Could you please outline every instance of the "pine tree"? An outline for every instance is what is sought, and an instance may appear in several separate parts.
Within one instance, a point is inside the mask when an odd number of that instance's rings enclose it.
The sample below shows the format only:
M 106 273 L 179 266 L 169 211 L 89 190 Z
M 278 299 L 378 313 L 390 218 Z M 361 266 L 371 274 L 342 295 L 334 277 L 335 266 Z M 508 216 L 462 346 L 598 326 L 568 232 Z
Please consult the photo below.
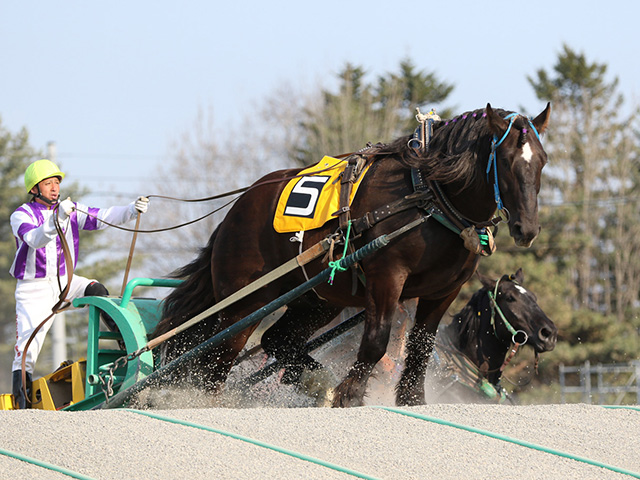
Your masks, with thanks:
M 631 278 L 628 273 L 622 273 L 623 263 L 629 265 L 629 257 L 611 250 L 615 246 L 628 249 L 636 248 L 633 236 L 625 235 L 621 223 L 630 221 L 634 224 L 633 216 L 623 212 L 624 203 L 617 203 L 614 199 L 626 197 L 637 184 L 637 143 L 632 129 L 637 113 L 622 119 L 623 96 L 616 92 L 618 81 L 606 82 L 606 64 L 589 63 L 585 56 L 565 47 L 559 56 L 552 75 L 544 70 L 538 70 L 536 79 L 529 80 L 539 98 L 551 99 L 554 106 L 553 124 L 547 139 L 547 149 L 550 159 L 548 181 L 543 197 L 564 205 L 554 213 L 551 222 L 561 234 L 568 258 L 564 260 L 565 267 L 570 271 L 576 290 L 574 307 L 619 314 L 630 305 L 629 299 L 624 300 L 614 293 L 614 287 L 624 289 L 625 285 L 613 276 L 617 272 L 623 277 Z M 618 229 L 611 229 L 616 222 Z M 628 219 L 622 221 L 620 214 Z
M 12 133 L 5 128 L 0 118 L 0 299 L 0 330 L 2 338 L 7 340 L 0 344 L 0 385 L 6 386 L 1 392 L 5 392 L 9 384 L 10 364 L 13 358 L 13 343 L 15 339 L 15 301 L 14 297 L 15 281 L 8 273 L 15 254 L 15 242 L 9 220 L 11 213 L 28 198 L 25 189 L 23 179 L 24 172 L 29 163 L 36 158 L 36 153 L 29 144 L 29 136 L 25 127 L 16 133 Z
M 607 81 L 607 64 L 590 63 L 584 54 L 575 52 L 565 45 L 550 73 L 542 68 L 528 79 L 539 99 L 552 101 L 553 108 L 552 121 L 544 142 L 549 158 L 542 183 L 540 216 L 543 229 L 536 248 L 540 261 L 555 268 L 555 273 L 547 277 L 547 286 L 554 285 L 555 291 L 538 294 L 541 304 L 555 305 L 550 315 L 559 328 L 559 342 L 554 352 L 546 355 L 549 367 L 556 369 L 559 363 L 578 364 L 586 360 L 605 363 L 630 361 L 636 358 L 640 340 L 638 336 L 638 296 L 640 285 L 640 215 L 637 189 L 640 185 L 637 126 L 639 118 L 637 109 L 628 112 L 622 95 L 617 92 L 618 80 Z
M 366 82 L 366 73 L 363 67 L 347 64 L 338 75 L 339 82 L 337 94 L 323 89 L 319 96 L 305 104 L 299 126 L 298 142 L 292 146 L 289 155 L 303 165 L 312 164 L 318 161 L 325 155 L 337 155 L 358 150 L 365 147 L 367 143 L 390 142 L 400 135 L 409 134 L 416 124 L 414 117 L 418 106 L 424 112 L 444 102 L 454 87 L 438 80 L 435 74 L 417 70 L 409 59 L 400 62 L 400 73 L 391 72 L 379 77 L 376 82 Z M 441 114 L 445 116 L 450 112 L 443 110 Z

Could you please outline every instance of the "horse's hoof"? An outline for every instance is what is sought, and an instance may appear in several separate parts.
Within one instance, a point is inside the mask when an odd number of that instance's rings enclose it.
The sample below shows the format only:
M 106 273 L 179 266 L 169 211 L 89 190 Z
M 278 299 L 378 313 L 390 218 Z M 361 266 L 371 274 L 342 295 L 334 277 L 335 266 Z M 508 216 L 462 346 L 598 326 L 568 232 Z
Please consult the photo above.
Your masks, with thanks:
M 351 398 L 345 395 L 341 395 L 338 389 L 334 389 L 333 396 L 332 407 L 337 408 L 347 408 L 363 406 L 365 402 L 361 399 L 355 398 Z
M 299 384 L 300 389 L 308 396 L 316 399 L 316 406 L 322 407 L 330 405 L 333 399 L 333 386 L 337 384 L 337 379 L 330 370 L 323 368 L 322 369 L 306 370 L 300 375 Z
M 318 398 L 316 401 L 316 407 L 325 408 L 331 408 L 335 394 L 333 387 L 325 392 L 325 394 L 324 398 Z
M 280 381 L 283 384 L 300 386 L 302 381 L 301 378 L 304 372 L 320 370 L 320 371 L 325 370 L 324 366 L 309 356 L 306 356 L 306 358 L 302 358 L 300 362 L 289 365 L 286 366 Z
M 332 407 L 335 408 L 349 408 L 354 407 L 363 406 L 363 403 L 359 401 L 346 399 L 341 397 L 336 397 L 334 394 L 334 398 L 332 403 Z

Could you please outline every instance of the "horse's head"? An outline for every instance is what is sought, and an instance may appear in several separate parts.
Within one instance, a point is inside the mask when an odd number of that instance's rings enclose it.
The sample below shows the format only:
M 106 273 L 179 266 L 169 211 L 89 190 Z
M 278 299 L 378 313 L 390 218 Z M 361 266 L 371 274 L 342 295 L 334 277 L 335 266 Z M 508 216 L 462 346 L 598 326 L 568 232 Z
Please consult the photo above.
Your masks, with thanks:
M 517 246 L 529 247 L 540 232 L 537 197 L 540 189 L 541 171 L 548 160 L 539 137 L 547 128 L 550 115 L 550 103 L 533 121 L 516 113 L 503 118 L 487 104 L 486 111 L 489 127 L 493 135 L 492 150 L 487 171 L 490 181 L 494 186 L 495 195 L 498 208 L 502 208 L 501 202 L 504 202 L 504 207 L 508 212 L 510 234 Z
M 494 325 L 496 336 L 510 342 L 514 336 L 518 342 L 532 346 L 536 353 L 540 353 L 553 350 L 557 340 L 557 328 L 540 307 L 534 294 L 523 287 L 524 275 L 521 268 L 515 274 L 503 277 L 497 281 L 491 279 L 479 273 L 477 274 L 483 285 L 493 297 L 496 306 L 495 311 Z M 527 342 L 523 341 L 525 336 Z

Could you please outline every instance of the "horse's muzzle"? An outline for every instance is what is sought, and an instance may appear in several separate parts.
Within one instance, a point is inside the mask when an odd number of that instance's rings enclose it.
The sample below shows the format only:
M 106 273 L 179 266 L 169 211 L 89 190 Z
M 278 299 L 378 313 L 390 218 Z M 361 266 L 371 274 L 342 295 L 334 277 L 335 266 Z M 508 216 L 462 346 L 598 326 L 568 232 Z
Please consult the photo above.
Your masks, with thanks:
M 542 327 L 538 330 L 534 349 L 540 353 L 554 350 L 557 340 L 557 327 L 550 322 L 549 321 L 549 325 Z
M 541 229 L 539 224 L 532 225 L 531 227 L 526 227 L 520 222 L 514 222 L 513 225 L 510 225 L 510 233 L 514 240 L 516 246 L 525 248 L 529 248 L 537 237 Z

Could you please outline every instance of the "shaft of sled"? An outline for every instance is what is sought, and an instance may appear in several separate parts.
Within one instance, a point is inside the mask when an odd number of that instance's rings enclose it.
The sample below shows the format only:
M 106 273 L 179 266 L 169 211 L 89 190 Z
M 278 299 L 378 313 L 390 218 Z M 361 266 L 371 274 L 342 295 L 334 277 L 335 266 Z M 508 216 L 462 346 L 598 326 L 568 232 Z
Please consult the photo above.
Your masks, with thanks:
M 155 338 L 148 342 L 144 349 L 152 349 L 168 339 L 191 327 L 206 318 L 220 311 L 279 278 L 301 266 L 305 265 L 311 261 L 317 258 L 327 251 L 330 245 L 328 240 L 324 239 L 292 259 L 254 281 L 186 322 L 162 335 Z

